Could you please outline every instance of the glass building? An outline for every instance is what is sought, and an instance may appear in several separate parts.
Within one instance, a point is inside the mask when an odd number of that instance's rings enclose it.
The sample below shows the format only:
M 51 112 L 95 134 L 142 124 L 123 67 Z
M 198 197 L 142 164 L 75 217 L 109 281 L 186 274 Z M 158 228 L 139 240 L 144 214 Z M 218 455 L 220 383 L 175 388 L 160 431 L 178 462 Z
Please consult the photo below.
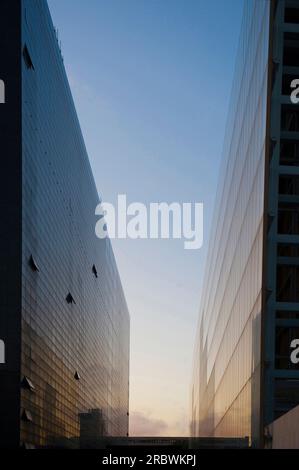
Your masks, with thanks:
M 299 76 L 299 0 L 247 0 L 244 5 L 244 11 L 224 144 L 222 162 L 206 268 L 194 356 L 191 392 L 191 435 L 228 437 L 249 436 L 254 446 L 265 446 L 271 439 L 268 424 L 299 403 L 299 367 L 290 360 L 292 339 L 299 338 L 299 106 L 291 103 L 291 81 Z
M 0 23 L 0 77 L 5 93 L 5 102 L 0 104 L 0 144 L 1 148 L 0 177 L 0 201 L 3 220 L 0 227 L 0 337 L 1 343 L 0 384 L 0 446 L 5 448 L 30 447 L 69 447 L 74 448 L 95 446 L 100 436 L 128 436 L 129 374 L 129 315 L 110 241 L 97 239 L 95 233 L 95 209 L 99 200 L 64 67 L 63 60 L 46 1 L 42 0 L 2 0 L 1 4 Z

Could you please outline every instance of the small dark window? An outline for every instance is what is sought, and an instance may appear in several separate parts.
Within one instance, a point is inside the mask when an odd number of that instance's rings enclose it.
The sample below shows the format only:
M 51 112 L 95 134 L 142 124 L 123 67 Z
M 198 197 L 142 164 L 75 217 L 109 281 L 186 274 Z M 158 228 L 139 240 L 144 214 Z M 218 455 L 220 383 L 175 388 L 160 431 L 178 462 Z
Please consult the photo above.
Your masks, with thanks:
M 283 203 L 279 203 L 278 214 L 278 234 L 284 234 L 299 235 L 299 212 L 295 205 L 287 205 Z
M 299 266 L 285 265 L 278 265 L 277 268 L 277 294 L 276 292 L 278 302 L 292 302 L 296 303 L 299 302 Z
M 281 140 L 280 151 L 280 164 L 282 165 L 295 166 L 299 166 L 299 143 L 296 141 Z
M 96 278 L 98 278 L 98 273 L 96 268 L 95 265 L 93 265 L 92 270 L 92 271 Z
M 75 380 L 79 381 L 80 379 L 81 378 L 79 373 L 78 372 L 77 370 L 74 375 Z
M 295 196 L 299 195 L 299 175 L 281 175 L 279 178 L 279 194 L 284 195 L 290 195 Z
M 276 313 L 276 317 L 279 319 L 299 319 L 299 311 L 280 310 L 279 310 Z
M 282 379 L 276 379 L 275 382 L 274 394 L 275 400 L 275 418 L 277 418 L 283 414 L 284 414 L 294 407 L 298 406 L 299 402 L 299 379 Z
M 32 391 L 32 392 L 35 391 L 35 388 L 33 384 L 29 378 L 25 376 L 24 375 L 22 382 L 22 387 L 25 389 Z
M 24 408 L 22 415 L 22 420 L 28 422 L 32 422 L 33 420 L 31 413 L 31 412 L 25 409 Z
M 28 69 L 30 69 L 34 70 L 34 66 L 29 52 L 27 47 L 25 44 L 23 51 L 23 57 L 26 65 Z
M 298 60 L 299 42 L 299 34 L 297 33 L 288 32 L 284 33 L 284 40 L 283 61 L 283 65 L 286 66 L 298 66 L 299 64 Z
M 298 244 L 284 243 L 279 243 L 277 246 L 277 256 L 280 257 L 298 257 L 299 259 L 299 246 Z
M 31 255 L 29 259 L 29 266 L 31 267 L 32 271 L 39 272 L 39 268 L 35 260 L 32 255 Z
M 74 304 L 72 303 L 76 304 L 76 303 L 72 295 L 70 294 L 72 293 L 68 293 L 67 297 L 66 295 L 66 300 L 68 304 Z
M 298 24 L 299 22 L 299 9 L 295 8 L 286 8 L 285 11 L 285 17 L 284 19 L 285 23 L 289 23 Z
M 299 113 L 298 109 L 294 106 L 283 106 L 281 112 L 281 125 L 282 131 L 293 132 L 298 132 L 299 130 Z

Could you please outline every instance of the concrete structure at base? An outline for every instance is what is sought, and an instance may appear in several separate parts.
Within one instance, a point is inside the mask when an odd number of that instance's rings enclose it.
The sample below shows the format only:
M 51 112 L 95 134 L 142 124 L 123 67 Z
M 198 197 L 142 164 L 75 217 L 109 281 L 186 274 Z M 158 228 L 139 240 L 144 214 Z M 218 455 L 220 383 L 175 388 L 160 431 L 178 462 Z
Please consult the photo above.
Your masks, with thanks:
M 157 449 L 157 450 L 165 448 L 174 449 L 191 449 L 195 450 L 197 449 L 201 450 L 206 449 L 245 449 L 249 447 L 249 438 L 200 438 L 176 437 L 135 437 L 121 438 L 113 437 L 111 438 L 107 437 L 91 443 L 88 448 L 108 449 L 119 448 L 129 448 L 133 447 L 147 449 L 152 447 Z

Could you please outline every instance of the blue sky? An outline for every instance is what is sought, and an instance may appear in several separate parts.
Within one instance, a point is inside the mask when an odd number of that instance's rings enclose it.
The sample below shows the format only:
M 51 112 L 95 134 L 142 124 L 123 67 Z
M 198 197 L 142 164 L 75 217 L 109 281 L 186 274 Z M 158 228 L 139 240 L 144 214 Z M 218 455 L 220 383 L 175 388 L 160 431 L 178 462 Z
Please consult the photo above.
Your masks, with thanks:
M 131 434 L 148 435 L 188 435 L 189 391 L 192 355 L 205 259 L 211 229 L 210 225 L 217 183 L 222 146 L 242 14 L 243 0 L 48 0 L 54 23 L 58 29 L 66 68 L 99 193 L 104 201 L 115 203 L 118 194 L 126 194 L 129 202 L 204 202 L 204 247 L 200 250 L 184 250 L 182 240 L 114 240 L 113 245 L 131 316 L 131 385 L 130 398 Z

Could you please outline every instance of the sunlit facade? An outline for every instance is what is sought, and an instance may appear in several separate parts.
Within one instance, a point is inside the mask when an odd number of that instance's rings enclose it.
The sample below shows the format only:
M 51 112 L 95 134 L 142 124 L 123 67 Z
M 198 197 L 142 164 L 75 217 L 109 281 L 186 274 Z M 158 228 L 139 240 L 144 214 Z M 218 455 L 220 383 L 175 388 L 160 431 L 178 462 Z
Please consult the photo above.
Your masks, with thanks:
M 1 248 L 0 337 L 5 343 L 5 364 L 0 364 L 0 446 L 14 448 L 21 446 L 27 448 L 62 447 L 75 448 L 96 446 L 101 436 L 127 436 L 129 415 L 129 315 L 110 241 L 97 239 L 95 233 L 95 209 L 99 200 L 67 79 L 59 45 L 46 0 L 6 0 L 1 3 L 0 28 L 1 74 L 5 81 L 7 102 L 0 109 L 1 148 L 1 191 L 4 219 L 8 222 L 1 229 Z
M 298 275 L 298 219 L 298 187 L 294 178 L 298 171 L 298 116 L 290 104 L 290 79 L 296 77 L 299 65 L 299 1 L 250 0 L 245 2 L 242 26 L 224 145 L 223 157 L 204 281 L 194 358 L 191 392 L 191 436 L 249 436 L 253 445 L 262 445 L 267 436 L 267 426 L 278 416 L 299 403 L 298 386 L 298 366 L 294 367 L 289 360 L 289 342 L 299 332 Z M 289 103 L 285 111 L 283 102 Z

